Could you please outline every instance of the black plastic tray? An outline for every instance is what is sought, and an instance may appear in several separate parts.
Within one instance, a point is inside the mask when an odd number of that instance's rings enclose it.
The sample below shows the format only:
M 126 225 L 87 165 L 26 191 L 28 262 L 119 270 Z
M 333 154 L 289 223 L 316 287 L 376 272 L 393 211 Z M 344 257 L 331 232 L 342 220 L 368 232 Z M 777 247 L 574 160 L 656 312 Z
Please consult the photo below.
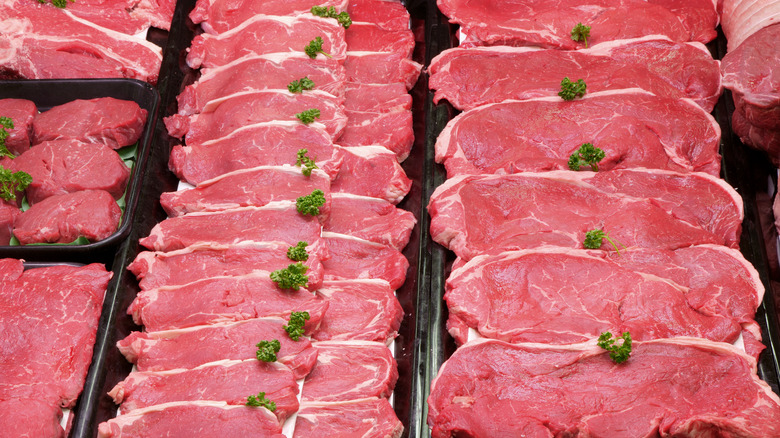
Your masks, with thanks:
M 28 260 L 102 262 L 110 263 L 118 246 L 128 235 L 134 218 L 144 171 L 156 122 L 160 98 L 156 89 L 147 83 L 130 79 L 54 79 L 50 80 L 0 81 L 0 98 L 13 98 L 26 99 L 34 101 L 40 111 L 78 99 L 88 99 L 107 97 L 134 101 L 148 112 L 147 121 L 136 151 L 135 162 L 125 194 L 126 204 L 119 227 L 114 233 L 102 241 L 81 245 L 0 246 L 0 257 L 10 257 Z

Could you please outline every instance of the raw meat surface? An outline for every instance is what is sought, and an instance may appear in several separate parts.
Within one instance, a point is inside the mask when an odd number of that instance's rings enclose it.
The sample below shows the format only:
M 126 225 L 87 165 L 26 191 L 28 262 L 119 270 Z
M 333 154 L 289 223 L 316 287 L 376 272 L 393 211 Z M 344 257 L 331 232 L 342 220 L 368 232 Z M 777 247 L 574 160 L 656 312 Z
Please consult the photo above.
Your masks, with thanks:
M 146 31 L 151 25 L 165 30 L 169 30 L 174 10 L 167 11 L 153 0 L 81 0 L 68 3 L 66 9 L 75 16 L 99 26 L 129 35 L 136 35 Z
M 5 144 L 8 150 L 15 155 L 19 155 L 31 147 L 32 123 L 38 111 L 37 107 L 33 101 L 22 99 L 8 99 L 0 99 L 1 117 L 6 117 L 12 120 L 14 127 L 6 132 L 9 134 L 5 140 Z
M 457 108 L 463 110 L 508 99 L 524 99 L 547 96 L 556 96 L 561 89 L 561 82 L 566 76 L 573 82 L 583 78 L 589 92 L 638 87 L 661 97 L 690 98 L 710 113 L 722 91 L 719 62 L 713 59 L 706 47 L 699 43 L 676 43 L 656 36 L 598 44 L 586 49 L 574 51 L 546 50 L 531 48 L 493 47 L 466 49 L 457 48 L 446 50 L 432 60 L 429 70 L 430 75 L 429 86 L 436 91 L 434 101 L 445 99 Z
M 390 283 L 392 289 L 398 289 L 404 283 L 409 265 L 408 260 L 397 250 L 391 247 L 357 238 L 333 233 L 323 232 L 323 238 L 327 243 L 331 257 L 322 263 L 325 273 L 325 280 L 381 279 Z
M 568 102 L 555 97 L 503 102 L 483 106 L 461 113 L 449 122 L 436 141 L 436 161 L 445 164 L 449 177 L 461 174 L 514 173 L 525 171 L 565 170 L 570 156 L 584 143 L 590 143 L 606 152 L 606 156 L 598 164 L 598 170 L 640 167 L 672 170 L 681 172 L 702 171 L 717 177 L 720 171 L 720 156 L 718 152 L 721 132 L 715 119 L 690 100 L 661 98 L 637 89 L 599 92 L 588 94 L 583 98 Z
M 398 378 L 397 364 L 390 351 L 383 343 L 362 341 L 345 341 L 343 342 L 318 342 L 314 344 L 319 353 L 317 363 L 304 382 L 301 397 L 301 402 L 331 402 L 353 400 L 374 397 L 389 397 Z
M 586 232 L 600 228 L 622 247 L 638 247 L 668 249 L 708 243 L 737 247 L 741 230 L 742 212 L 741 199 L 728 185 L 713 177 L 702 173 L 684 174 L 648 170 L 593 172 L 559 171 L 505 175 L 466 175 L 450 179 L 436 189 L 429 204 L 432 238 L 466 260 L 484 252 L 532 248 L 547 245 L 581 248 Z M 601 248 L 610 251 L 612 246 L 605 239 Z
M 317 217 L 301 214 L 296 209 L 295 203 L 282 201 L 261 207 L 246 207 L 216 212 L 193 213 L 186 215 L 167 219 L 155 225 L 149 236 L 140 240 L 142 246 L 157 251 L 170 251 L 184 248 L 197 243 L 233 244 L 245 241 L 278 241 L 294 245 L 300 241 L 313 242 L 319 238 L 321 228 Z
M 353 20 L 353 24 L 346 30 L 345 35 L 347 47 L 350 51 L 385 52 L 393 53 L 411 59 L 415 44 L 414 35 L 410 29 L 406 28 L 395 30 L 384 29 L 380 25 L 375 23 L 357 22 Z
M 42 401 L 39 394 L 29 398 L 14 398 L 7 400 L 0 400 L 0 424 L 3 424 L 3 432 L 7 437 L 22 438 L 38 438 L 42 437 L 53 438 L 65 438 L 65 432 L 60 425 L 60 420 L 62 416 L 62 411 L 56 402 Z
M 381 199 L 347 194 L 336 194 L 332 196 L 331 213 L 323 223 L 323 230 L 352 236 L 394 247 L 400 251 L 407 245 L 416 220 L 411 212 L 399 208 L 387 201 Z
M 64 139 L 74 139 L 88 143 L 98 143 L 103 144 L 113 149 L 117 149 L 136 143 L 142 135 L 148 112 L 133 101 L 104 97 L 88 100 L 75 100 L 62 105 L 56 106 L 36 116 L 33 125 L 33 145 L 46 141 Z
M 298 150 L 307 149 L 307 156 L 315 160 L 317 166 L 333 178 L 338 174 L 343 154 L 340 149 L 335 148 L 323 125 L 313 123 L 308 126 L 298 122 L 269 122 L 251 125 L 240 128 L 225 137 L 199 144 L 178 145 L 173 147 L 168 167 L 182 180 L 195 185 L 233 171 L 261 166 L 277 166 L 296 163 Z
M 780 435 L 780 400 L 756 374 L 756 362 L 731 345 L 690 338 L 633 343 L 631 357 L 623 364 L 616 366 L 605 351 L 594 344 L 560 347 L 535 344 L 513 345 L 494 340 L 474 341 L 458 349 L 442 367 L 433 383 L 428 401 L 429 411 L 428 420 L 433 437 L 466 436 L 550 436 L 566 434 L 628 438 L 643 436 L 694 436 L 704 433 L 713 436 L 765 437 Z
M 379 198 L 397 204 L 404 198 L 411 188 L 412 183 L 398 162 L 395 154 L 383 147 L 377 146 L 359 146 L 340 149 L 341 155 L 340 169 L 335 179 L 331 184 L 331 193 L 344 193 Z
M 291 16 L 309 12 L 313 6 L 322 6 L 333 7 L 339 12 L 346 10 L 346 0 L 265 0 L 261 1 L 241 0 L 198 0 L 194 8 L 189 15 L 193 22 L 201 25 L 205 32 L 213 34 L 220 34 L 236 27 L 259 14 L 282 16 Z
M 744 41 L 763 28 L 773 25 L 780 22 L 780 5 L 776 1 L 756 0 L 721 0 L 722 4 L 722 28 L 728 43 L 727 48 L 729 52 L 734 50 L 741 46 Z
M 410 16 L 404 5 L 399 0 L 350 0 L 347 9 L 353 22 L 366 22 L 376 24 L 385 29 L 392 30 L 408 30 L 410 27 Z
M 707 43 L 717 36 L 716 28 L 720 20 L 713 0 L 565 0 L 557 1 L 535 0 L 492 0 L 487 2 L 468 0 L 436 0 L 440 10 L 467 35 L 467 41 L 472 44 L 487 45 L 534 46 L 562 49 L 581 49 L 601 42 L 653 35 L 662 35 L 679 42 L 696 41 Z M 571 37 L 572 28 L 579 23 L 591 26 L 590 38 L 586 41 L 576 42 Z
M 54 195 L 59 195 L 86 190 L 100 190 L 108 192 L 115 200 L 123 197 L 131 171 L 115 151 L 104 145 L 95 143 L 86 143 L 73 139 L 47 141 L 37 144 L 12 161 L 13 171 L 24 171 L 32 176 L 32 181 L 26 190 L 28 202 L 32 205 Z
M 402 55 L 391 53 L 363 52 L 354 52 L 350 49 L 344 64 L 346 71 L 346 81 L 369 84 L 380 84 L 403 83 L 409 91 L 417 81 L 422 68 L 420 64 L 413 61 Z
M 287 16 L 255 15 L 231 30 L 215 35 L 205 33 L 194 37 L 187 54 L 187 63 L 192 69 L 221 66 L 243 57 L 273 53 L 300 53 L 316 36 L 323 39 L 322 49 L 336 59 L 344 60 L 346 54 L 345 31 L 336 20 L 307 15 Z
M 20 214 L 15 218 L 13 233 L 22 245 L 38 243 L 71 243 L 83 236 L 91 242 L 95 242 L 103 240 L 115 233 L 119 225 L 122 213 L 120 208 L 109 193 L 101 190 L 85 190 L 81 191 L 51 196 L 36 204 Z
M 364 84 L 352 82 L 347 82 L 346 86 L 344 106 L 346 110 L 353 111 L 383 113 L 388 112 L 395 112 L 401 110 L 411 110 L 412 104 L 412 97 L 408 92 L 404 84 L 399 83 L 383 84 Z
M 12 233 L 14 222 L 16 218 L 22 212 L 16 204 L 12 204 L 3 200 L 0 200 L 0 246 L 4 246 L 9 245 Z
M 399 162 L 403 161 L 408 157 L 414 142 L 412 112 L 408 110 L 378 113 L 346 110 L 346 115 L 348 120 L 343 134 L 338 140 L 339 145 L 347 147 L 356 147 L 376 145 L 381 146 L 395 153 Z
M 389 283 L 382 280 L 347 280 L 345 281 L 327 281 L 317 291 L 317 295 L 325 298 L 329 304 L 327 313 L 323 317 L 319 330 L 313 334 L 313 340 L 320 341 L 364 340 L 389 344 L 395 337 L 402 320 L 404 312 Z
M 381 398 L 368 399 L 329 403 L 302 403 L 296 419 L 294 438 L 337 436 L 344 438 L 363 438 L 367 437 L 400 438 L 404 428 L 387 399 Z

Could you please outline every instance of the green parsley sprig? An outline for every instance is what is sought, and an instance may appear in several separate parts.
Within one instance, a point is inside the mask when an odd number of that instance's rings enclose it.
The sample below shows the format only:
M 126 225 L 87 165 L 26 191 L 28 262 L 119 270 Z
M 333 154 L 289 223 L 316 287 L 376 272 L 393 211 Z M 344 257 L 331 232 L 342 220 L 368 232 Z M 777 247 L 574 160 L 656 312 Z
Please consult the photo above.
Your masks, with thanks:
M 32 181 L 31 175 L 22 171 L 13 172 L 9 169 L 0 166 L 0 198 L 10 202 L 16 202 L 16 193 L 25 190 Z
M 308 270 L 308 267 L 299 262 L 294 264 L 290 264 L 287 268 L 274 271 L 270 273 L 271 280 L 275 282 L 280 289 L 289 289 L 296 290 L 301 287 L 305 287 L 308 283 L 308 275 L 305 274 Z
M 317 169 L 318 167 L 315 163 L 315 159 L 311 158 L 307 156 L 308 151 L 306 148 L 298 150 L 297 155 L 296 166 L 302 167 L 302 174 L 305 176 L 310 176 L 313 169 Z
M 309 320 L 310 316 L 308 312 L 304 311 L 302 312 L 292 312 L 289 320 L 288 325 L 283 326 L 284 329 L 288 334 L 293 341 L 298 341 L 300 337 L 304 334 L 305 328 L 304 330 L 305 321 Z
M 304 111 L 300 113 L 296 113 L 295 116 L 297 118 L 303 123 L 307 125 L 314 122 L 318 118 L 319 118 L 321 114 L 319 109 L 313 108 Z
M 590 143 L 584 143 L 569 157 L 568 166 L 571 170 L 578 171 L 583 166 L 589 166 L 593 171 L 598 172 L 598 164 L 605 156 L 604 150 L 594 146 Z
M 326 18 L 333 18 L 337 20 L 340 25 L 347 29 L 351 26 L 352 22 L 350 15 L 346 12 L 337 13 L 335 7 L 319 6 L 313 6 L 311 9 L 311 13 L 314 15 Z
M 632 340 L 629 332 L 623 332 L 621 336 L 614 339 L 613 340 L 611 332 L 604 332 L 599 336 L 597 344 L 600 347 L 610 352 L 609 355 L 614 362 L 619 364 L 624 362 L 629 358 L 632 348 Z M 615 344 L 618 339 L 622 339 L 622 343 L 619 345 Z
M 315 84 L 312 80 L 307 77 L 300 78 L 302 79 L 292 81 L 287 87 L 291 93 L 301 93 L 306 90 L 311 90 L 315 88 Z
M 287 252 L 287 256 L 290 260 L 297 261 L 304 261 L 308 260 L 309 255 L 306 250 L 308 243 L 304 241 L 299 241 L 296 246 L 292 246 L 288 248 Z
M 575 98 L 584 96 L 586 89 L 586 85 L 583 79 L 578 79 L 577 82 L 573 82 L 566 76 L 561 82 L 561 90 L 558 94 L 561 98 L 567 101 L 575 100 Z
M 324 205 L 326 201 L 323 190 L 315 189 L 311 194 L 299 197 L 296 200 L 296 207 L 298 212 L 302 214 L 315 216 L 320 214 L 320 208 Z
M 273 339 L 275 340 L 267 341 L 263 340 L 256 344 L 257 349 L 256 355 L 257 359 L 264 362 L 274 362 L 278 359 L 276 354 L 280 351 L 281 346 L 279 340 Z
M 50 0 L 50 3 L 54 6 L 61 9 L 66 7 L 68 2 L 74 3 L 74 0 Z M 39 3 L 44 4 L 46 3 L 46 0 L 37 0 Z
M 588 249 L 599 249 L 602 245 L 604 239 L 607 239 L 609 243 L 613 246 L 619 256 L 619 249 L 615 240 L 614 240 L 605 232 L 601 229 L 594 229 L 587 232 L 585 238 L 583 242 L 583 246 Z
M 246 406 L 255 407 L 264 407 L 273 413 L 276 409 L 276 403 L 270 400 L 265 397 L 265 392 L 260 392 L 257 396 L 251 395 L 247 397 Z
M 322 37 L 318 36 L 309 42 L 309 43 L 304 49 L 305 53 L 312 59 L 316 58 L 317 54 L 321 53 L 327 57 L 332 59 L 332 56 L 323 50 L 322 46 L 324 41 L 323 41 Z
M 6 140 L 10 134 L 9 130 L 14 129 L 14 124 L 11 118 L 5 117 L 0 117 L 0 157 L 5 156 L 12 158 L 16 156 L 7 149 Z
M 581 23 L 576 24 L 571 31 L 571 39 L 576 42 L 581 41 L 585 43 L 585 47 L 588 47 L 587 37 L 589 39 L 590 35 L 591 26 L 586 26 Z

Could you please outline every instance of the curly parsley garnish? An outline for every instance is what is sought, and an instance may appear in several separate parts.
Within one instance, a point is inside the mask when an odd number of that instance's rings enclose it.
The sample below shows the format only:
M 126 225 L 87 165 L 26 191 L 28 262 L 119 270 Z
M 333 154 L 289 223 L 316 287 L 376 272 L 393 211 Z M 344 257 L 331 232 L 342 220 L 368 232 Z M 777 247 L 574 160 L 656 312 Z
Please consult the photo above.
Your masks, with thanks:
M 306 148 L 298 150 L 297 155 L 296 166 L 302 167 L 302 174 L 305 176 L 310 176 L 313 169 L 317 169 L 318 167 L 315 163 L 314 159 L 306 156 L 308 151 Z
M 32 181 L 31 175 L 22 171 L 14 172 L 1 166 L 0 167 L 0 198 L 10 202 L 16 202 L 16 193 L 25 190 Z
M 276 403 L 270 400 L 265 397 L 265 392 L 260 392 L 257 396 L 251 395 L 247 397 L 246 406 L 257 407 L 264 407 L 273 413 L 276 409 Z
M 284 329 L 288 334 L 293 341 L 298 341 L 300 337 L 304 334 L 304 329 L 305 321 L 309 320 L 310 316 L 308 312 L 305 311 L 301 312 L 292 312 L 289 320 L 288 325 L 283 326 Z
M 583 166 L 590 166 L 591 170 L 598 172 L 598 163 L 605 157 L 605 153 L 602 149 L 595 147 L 590 143 L 585 143 L 569 157 L 568 166 L 571 170 L 578 171 Z
M 267 341 L 263 340 L 256 344 L 257 349 L 256 355 L 257 359 L 264 362 L 275 362 L 277 359 L 276 353 L 280 351 L 281 346 L 278 340 L 275 339 L 271 341 Z
M 306 250 L 308 243 L 304 241 L 299 241 L 296 246 L 292 246 L 288 248 L 287 252 L 287 256 L 290 260 L 297 261 L 307 261 L 309 256 Z
M 287 268 L 274 271 L 270 273 L 271 280 L 275 282 L 279 288 L 296 290 L 301 287 L 305 287 L 308 282 L 308 275 L 305 274 L 308 270 L 308 267 L 299 262 L 294 264 L 290 264 Z
M 318 36 L 309 42 L 309 43 L 304 49 L 305 53 L 312 59 L 316 58 L 317 54 L 321 53 L 327 57 L 332 59 L 332 56 L 323 50 L 322 46 L 323 44 L 323 39 Z
M 291 93 L 301 93 L 305 90 L 311 90 L 315 88 L 315 84 L 312 80 L 307 77 L 300 78 L 302 79 L 292 81 L 287 87 Z
M 319 6 L 313 6 L 311 9 L 311 13 L 314 15 L 326 18 L 333 18 L 337 20 L 340 25 L 347 29 L 351 26 L 352 22 L 350 15 L 346 12 L 337 13 L 335 7 Z
M 320 214 L 319 207 L 322 207 L 325 203 L 326 199 L 322 190 L 316 189 L 311 194 L 299 197 L 296 200 L 296 207 L 298 212 L 302 214 L 315 216 Z
M 587 38 L 589 38 L 590 34 L 591 26 L 586 26 L 581 23 L 577 23 L 571 31 L 571 39 L 576 42 L 583 41 L 585 44 L 586 49 L 588 46 Z
M 561 82 L 561 90 L 558 94 L 561 98 L 567 101 L 574 100 L 575 98 L 584 96 L 586 89 L 586 85 L 583 79 L 578 79 L 577 82 L 571 82 L 569 78 L 565 77 Z
M 300 113 L 295 114 L 295 117 L 299 119 L 302 123 L 307 124 L 314 123 L 315 119 L 319 118 L 321 114 L 319 109 L 313 108 L 312 109 L 306 110 Z
M 583 242 L 583 246 L 588 249 L 599 249 L 602 245 L 604 239 L 607 239 L 609 243 L 613 246 L 619 256 L 620 252 L 616 243 L 607 233 L 600 229 L 595 229 L 587 232 L 585 238 Z
M 614 362 L 619 364 L 624 362 L 629 358 L 632 348 L 632 340 L 629 332 L 623 332 L 621 336 L 614 339 L 612 339 L 612 334 L 609 332 L 604 332 L 599 336 L 597 344 L 600 347 L 610 352 L 609 355 Z M 616 345 L 616 341 L 620 339 L 624 340 L 620 345 Z

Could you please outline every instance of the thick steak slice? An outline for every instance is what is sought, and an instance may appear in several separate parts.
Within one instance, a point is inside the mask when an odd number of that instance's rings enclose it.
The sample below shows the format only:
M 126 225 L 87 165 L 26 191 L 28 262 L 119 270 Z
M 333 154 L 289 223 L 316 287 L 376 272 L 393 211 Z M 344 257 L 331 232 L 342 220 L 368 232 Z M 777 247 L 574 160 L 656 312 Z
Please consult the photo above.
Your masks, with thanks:
M 299 408 L 297 397 L 298 386 L 292 373 L 286 366 L 276 363 L 268 363 L 253 359 L 242 361 L 220 361 L 207 364 L 188 370 L 179 370 L 148 372 L 132 372 L 109 392 L 115 403 L 120 404 L 120 414 L 126 414 L 134 410 L 164 403 L 188 401 L 224 401 L 231 405 L 244 405 L 247 401 L 247 396 L 265 392 L 265 397 L 276 403 L 275 415 L 281 423 Z
M 267 0 L 260 2 L 249 0 L 198 0 L 194 8 L 189 15 L 194 24 L 200 24 L 207 33 L 218 34 L 226 32 L 259 15 L 292 16 L 309 12 L 313 6 L 322 6 L 333 7 L 339 12 L 346 10 L 346 0 L 324 0 L 320 1 L 310 0 Z
M 222 276 L 235 276 L 248 274 L 256 270 L 273 271 L 287 267 L 292 262 L 286 255 L 288 248 L 292 245 L 282 242 L 245 242 L 233 245 L 222 245 L 205 243 L 192 245 L 180 250 L 165 252 L 140 252 L 135 259 L 127 268 L 137 276 L 141 290 L 147 290 L 165 286 L 182 285 L 206 278 Z M 309 243 L 306 250 L 310 257 L 303 263 L 308 267 L 309 287 L 313 290 L 320 286 L 323 274 L 321 260 L 329 258 L 328 247 L 323 240 L 319 239 Z
M 64 139 L 74 139 L 88 143 L 98 143 L 103 144 L 113 149 L 117 149 L 136 143 L 142 135 L 148 112 L 133 101 L 116 99 L 108 97 L 89 100 L 75 100 L 62 105 L 56 106 L 36 116 L 33 125 L 33 145 L 46 141 Z
M 393 53 L 411 59 L 415 45 L 414 35 L 410 29 L 406 28 L 395 30 L 390 30 L 382 28 L 379 24 L 363 22 L 354 22 L 354 19 L 352 25 L 347 29 L 345 34 L 347 47 L 350 51 L 383 52 Z
M 656 36 L 602 43 L 583 50 L 567 51 L 552 49 L 493 47 L 466 49 L 459 48 L 446 50 L 433 59 L 429 68 L 430 76 L 429 87 L 436 90 L 434 101 L 447 100 L 457 108 L 463 110 L 508 99 L 524 99 L 546 96 L 556 96 L 561 89 L 561 81 L 567 76 L 573 83 L 582 78 L 586 84 L 588 93 L 599 91 L 638 87 L 661 97 L 681 98 L 687 97 L 695 101 L 707 112 L 711 112 L 722 91 L 719 62 L 713 59 L 706 47 L 699 43 L 676 43 Z
M 735 342 L 743 330 L 742 323 L 755 327 L 754 313 L 763 295 L 763 288 L 754 269 L 742 258 L 735 260 L 734 255 L 704 247 L 710 257 L 723 259 L 710 260 L 698 270 L 714 267 L 730 269 L 732 281 L 724 282 L 719 270 L 714 271 L 710 279 L 696 279 L 706 283 L 692 285 L 697 289 L 692 291 L 690 281 L 679 283 L 670 278 L 657 276 L 631 263 L 631 250 L 621 251 L 621 256 L 612 256 L 605 252 L 552 248 L 508 252 L 489 256 L 478 256 L 452 272 L 447 281 L 445 297 L 449 310 L 448 328 L 459 343 L 466 343 L 468 327 L 476 329 L 481 335 L 510 342 L 536 342 L 550 344 L 569 344 L 597 339 L 602 332 L 622 333 L 628 331 L 634 340 L 645 340 L 683 336 L 697 337 L 730 343 Z M 656 251 L 658 258 L 677 258 L 672 251 L 642 250 L 639 258 L 652 258 Z M 732 303 L 752 303 L 734 314 L 729 311 Z M 702 292 L 716 290 L 720 293 L 708 300 L 702 299 Z M 743 288 L 749 281 L 751 287 Z
M 320 117 L 315 120 L 324 126 L 331 138 L 339 138 L 348 122 L 341 100 L 328 93 L 315 90 L 294 94 L 284 90 L 262 90 L 259 91 L 239 93 L 215 100 L 206 105 L 202 113 L 190 115 L 175 114 L 163 119 L 170 135 L 179 138 L 186 137 L 187 144 L 197 144 L 227 136 L 241 127 L 270 121 L 289 121 L 299 123 L 296 114 L 313 108 L 320 109 Z
M 242 58 L 219 67 L 202 69 L 200 78 L 193 84 L 186 87 L 182 93 L 177 96 L 179 114 L 188 115 L 201 112 L 210 101 L 237 93 L 270 89 L 285 90 L 290 82 L 307 77 L 315 83 L 317 89 L 331 94 L 339 98 L 344 98 L 344 82 L 346 78 L 345 70 L 339 61 L 322 56 L 311 59 L 303 53 L 297 54 L 276 53 Z
M 590 143 L 606 152 L 606 156 L 598 164 L 599 170 L 639 167 L 664 169 L 682 172 L 699 171 L 718 176 L 720 169 L 719 141 L 720 128 L 715 119 L 690 100 L 662 98 L 637 89 L 597 92 L 567 103 L 556 96 L 490 104 L 461 113 L 449 122 L 436 141 L 436 161 L 445 164 L 449 177 L 462 174 L 509 173 L 568 169 L 569 156 L 585 143 Z
M 780 4 L 774 1 L 754 0 L 720 0 L 719 3 L 722 4 L 722 28 L 727 40 L 728 44 L 727 48 L 729 52 L 736 50 L 748 38 L 762 29 L 780 22 Z
M 267 122 L 242 127 L 224 137 L 199 144 L 190 144 L 186 146 L 173 146 L 168 167 L 182 180 L 195 185 L 233 171 L 261 166 L 279 166 L 287 164 L 292 165 L 296 163 L 298 150 L 304 149 L 308 150 L 307 157 L 314 159 L 318 167 L 333 178 L 338 174 L 343 154 L 340 149 L 335 148 L 323 125 L 313 123 L 308 126 L 298 122 Z
M 0 99 L 0 117 L 5 117 L 10 118 L 13 123 L 14 127 L 8 131 L 8 135 L 5 141 L 5 145 L 10 152 L 18 156 L 31 147 L 32 127 L 33 120 L 38 113 L 37 107 L 33 101 L 22 99 L 12 99 Z
M 133 332 L 127 337 L 117 343 L 118 348 L 129 361 L 136 364 L 138 371 L 161 371 L 181 368 L 190 369 L 207 363 L 226 359 L 237 360 L 256 359 L 257 343 L 263 340 L 270 341 L 275 339 L 280 341 L 281 348 L 277 355 L 277 360 L 291 369 L 297 379 L 307 376 L 316 362 L 317 352 L 309 340 L 303 337 L 294 342 L 283 328 L 289 321 L 278 318 L 259 318 L 232 323 L 222 323 L 175 330 L 152 332 Z M 307 326 L 307 333 L 317 328 Z
M 731 345 L 690 338 L 634 342 L 631 357 L 621 365 L 614 364 L 606 351 L 592 343 L 573 346 L 553 346 L 537 344 L 513 345 L 494 340 L 478 340 L 459 348 L 442 367 L 433 383 L 428 402 L 429 410 L 428 421 L 433 437 L 468 436 L 474 437 L 579 435 L 630 438 L 645 436 L 697 436 L 702 430 L 713 436 L 767 437 L 780 435 L 780 400 L 756 374 L 756 362 Z
M 373 397 L 389 397 L 398 378 L 397 365 L 390 351 L 384 343 L 363 341 L 343 341 L 341 342 L 318 342 L 313 345 L 318 351 L 317 363 L 304 382 L 301 397 L 301 402 L 330 402 L 362 399 Z
M 10 437 L 21 438 L 35 438 L 39 437 L 60 438 L 65 438 L 65 432 L 59 423 L 63 414 L 61 409 L 56 401 L 42 401 L 40 393 L 28 398 L 14 398 L 6 400 L 0 400 L 0 422 L 3 426 L 3 433 Z
M 385 438 L 400 438 L 404 429 L 403 425 L 396 415 L 390 403 L 384 398 L 372 398 L 368 399 L 328 403 L 302 403 L 296 419 L 294 438 L 301 438 L 335 436 L 347 438 L 380 437 Z M 390 1 L 377 1 L 381 3 L 394 3 Z
M 285 16 L 255 15 L 235 28 L 217 35 L 206 33 L 194 37 L 186 58 L 188 65 L 194 69 L 202 67 L 215 67 L 224 65 L 243 57 L 273 53 L 300 53 L 313 40 L 317 37 L 323 38 L 322 50 L 336 59 L 343 60 L 346 56 L 345 31 L 336 20 L 308 15 Z
M 347 9 L 353 22 L 366 22 L 376 24 L 384 29 L 393 30 L 408 30 L 410 27 L 410 16 L 406 8 L 403 3 L 392 0 L 350 0 Z
M 295 246 L 299 241 L 314 242 L 320 237 L 321 227 L 317 217 L 301 214 L 297 210 L 294 202 L 281 201 L 261 207 L 244 207 L 225 211 L 195 213 L 167 219 L 155 225 L 149 236 L 140 240 L 141 245 L 156 251 L 170 251 L 184 248 L 197 243 L 235 244 L 246 241 L 279 241 Z
M 407 244 L 416 220 L 411 212 L 399 208 L 387 201 L 381 199 L 347 194 L 336 194 L 332 196 L 331 213 L 323 223 L 323 231 L 344 234 L 391 246 L 401 251 Z
M 253 206 L 259 207 L 275 201 L 295 201 L 298 197 L 311 194 L 315 190 L 320 190 L 325 194 L 326 204 L 320 208 L 326 218 L 331 210 L 330 177 L 324 172 L 314 168 L 310 176 L 303 175 L 300 167 L 290 166 L 261 166 L 253 168 L 234 171 L 203 182 L 194 188 L 161 194 L 160 202 L 167 213 L 172 217 L 200 211 L 218 211 L 240 207 Z
M 319 330 L 313 334 L 313 339 L 319 341 L 329 341 L 358 340 L 373 341 L 388 344 L 395 338 L 403 317 L 403 310 L 389 283 L 382 280 L 364 280 L 326 281 L 321 288 L 317 290 L 317 295 L 324 297 L 328 304 L 328 310 L 321 322 Z
M 326 280 L 380 279 L 389 282 L 392 289 L 399 289 L 404 282 L 409 265 L 408 261 L 401 252 L 391 247 L 384 245 L 349 236 L 333 233 L 323 232 L 323 238 L 327 243 L 331 258 L 323 262 L 323 266 Z
M 282 290 L 270 278 L 269 272 L 256 270 L 251 273 L 240 276 L 224 276 L 207 278 L 183 285 L 162 287 L 139 292 L 127 311 L 138 325 L 144 325 L 147 331 L 168 330 L 215 323 L 237 321 L 261 317 L 277 317 L 289 319 L 291 311 L 307 311 L 310 315 L 309 323 L 315 326 L 319 324 L 330 304 L 306 289 L 292 291 L 288 289 Z
M 169 30 L 173 14 L 173 10 L 168 11 L 155 0 L 82 0 L 78 2 L 71 2 L 66 9 L 75 16 L 99 26 L 129 35 L 136 35 L 140 33 L 145 33 L 151 25 L 165 30 Z
M 421 71 L 422 65 L 403 56 L 395 53 L 363 52 L 349 51 L 344 64 L 346 71 L 346 81 L 368 84 L 380 84 L 403 83 L 409 91 L 417 81 Z
M 162 50 L 153 43 L 109 30 L 78 19 L 67 9 L 53 8 L 49 5 L 27 0 L 2 0 L 0 8 L 0 78 L 50 79 L 59 78 L 131 78 L 156 83 L 162 59 Z
M 601 42 L 655 35 L 662 35 L 679 42 L 696 41 L 707 43 L 717 36 L 716 28 L 720 20 L 713 0 L 593 0 L 589 1 L 575 0 L 549 1 L 527 0 L 514 1 L 506 0 L 493 0 L 488 5 L 467 0 L 438 0 L 437 3 L 442 12 L 450 18 L 450 22 L 459 24 L 461 31 L 465 33 L 467 43 L 480 45 L 536 46 L 561 49 L 581 49 Z M 572 38 L 572 28 L 579 22 L 592 27 L 588 41 L 575 42 Z
M 261 438 L 286 438 L 281 432 L 281 427 L 275 416 L 267 408 L 230 405 L 224 402 L 197 401 L 193 402 L 173 402 L 149 407 L 118 416 L 98 425 L 98 438 L 138 438 L 172 436 L 186 436 L 192 438 L 209 438 L 218 436 L 224 438 L 243 438 L 251 436 Z
M 381 113 L 390 112 L 395 112 L 401 110 L 411 110 L 412 104 L 412 98 L 406 89 L 405 85 L 400 83 L 382 84 L 364 84 L 352 82 L 347 82 L 346 86 L 344 106 L 346 110 L 350 111 L 371 112 Z
M 559 171 L 505 175 L 466 175 L 450 179 L 436 189 L 427 208 L 432 217 L 431 233 L 434 240 L 454 251 L 459 257 L 468 260 L 480 253 L 533 248 L 548 245 L 581 248 L 587 232 L 596 229 L 605 231 L 620 249 L 636 247 L 671 249 L 708 243 L 738 247 L 742 216 L 742 200 L 729 186 L 714 177 L 699 173 L 683 174 L 646 170 L 597 172 Z M 605 238 L 600 249 L 613 250 Z
M 15 218 L 13 233 L 22 245 L 37 243 L 70 243 L 83 236 L 91 242 L 101 241 L 114 234 L 118 228 L 122 212 L 120 208 L 109 193 L 101 190 L 85 190 L 76 192 L 51 196 L 36 204 L 20 214 Z
M 346 193 L 383 199 L 395 204 L 399 203 L 404 198 L 411 188 L 412 183 L 399 163 L 396 154 L 381 146 L 360 146 L 339 149 L 341 161 L 338 174 L 331 184 L 331 193 Z
M 15 204 L 10 203 L 0 199 L 0 246 L 4 246 L 9 245 L 12 234 L 15 218 L 21 214 L 20 208 Z
M 12 165 L 14 171 L 24 171 L 32 176 L 32 181 L 26 190 L 28 202 L 32 205 L 52 196 L 86 190 L 100 190 L 108 192 L 116 200 L 123 196 L 131 172 L 120 156 L 113 150 L 103 144 L 87 143 L 73 139 L 48 141 L 38 144 L 13 160 Z
M 396 154 L 396 158 L 400 163 L 408 157 L 414 142 L 414 136 L 412 120 L 412 111 L 402 109 L 394 112 L 380 112 L 346 111 L 347 123 L 343 134 L 338 140 L 339 145 L 347 147 L 357 147 L 377 145 L 385 148 Z

